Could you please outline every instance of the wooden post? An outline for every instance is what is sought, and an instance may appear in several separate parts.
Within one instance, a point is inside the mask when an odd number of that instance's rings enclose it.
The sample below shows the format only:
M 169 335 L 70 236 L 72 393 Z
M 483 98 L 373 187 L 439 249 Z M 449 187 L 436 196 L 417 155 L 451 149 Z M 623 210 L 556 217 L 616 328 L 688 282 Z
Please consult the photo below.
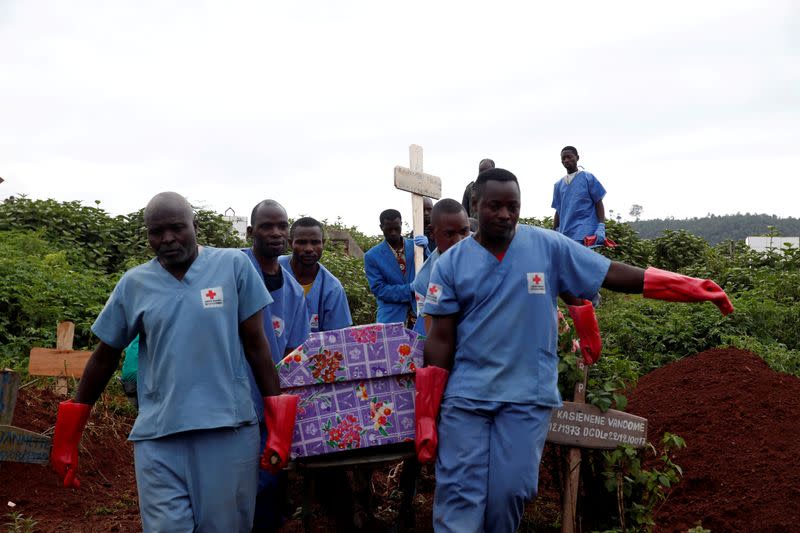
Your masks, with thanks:
M 424 232 L 424 205 L 423 196 L 412 192 L 412 219 L 413 235 L 422 235 Z M 422 147 L 415 145 L 409 146 L 410 164 L 409 168 L 413 172 L 422 172 L 423 168 L 423 152 Z M 415 274 L 419 272 L 424 261 L 424 250 L 418 246 L 414 246 L 414 252 Z
M 0 425 L 10 425 L 12 422 L 20 381 L 17 373 L 10 369 L 4 369 L 0 371 Z
M 441 178 L 423 172 L 423 150 L 421 146 L 411 144 L 409 148 L 410 168 L 396 166 L 394 170 L 394 182 L 396 188 L 412 193 L 412 218 L 414 235 L 422 235 L 424 231 L 423 202 L 423 196 L 435 199 L 441 198 Z M 415 246 L 415 272 L 418 273 L 424 261 L 424 251 L 421 247 Z
M 577 501 L 580 478 L 581 454 L 580 448 L 570 448 L 568 452 L 568 463 L 563 496 L 563 506 L 562 533 L 575 533 L 578 529 L 576 512 L 577 508 Z M 588 376 L 588 368 L 584 363 L 581 357 L 578 357 L 578 365 L 582 370 L 582 380 L 575 384 L 573 403 L 585 403 L 585 393 Z
M 67 350 L 71 351 L 73 349 L 74 335 L 74 323 L 69 321 L 67 321 L 58 323 L 57 332 L 56 350 Z M 58 376 L 56 379 L 55 393 L 62 397 L 66 397 L 68 394 L 68 381 L 66 376 Z

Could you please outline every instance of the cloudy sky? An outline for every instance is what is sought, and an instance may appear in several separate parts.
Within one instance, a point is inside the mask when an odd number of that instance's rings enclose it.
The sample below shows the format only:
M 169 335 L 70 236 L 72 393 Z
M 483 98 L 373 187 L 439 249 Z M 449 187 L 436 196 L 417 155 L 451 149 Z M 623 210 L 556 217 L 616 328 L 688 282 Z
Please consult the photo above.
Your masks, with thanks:
M 391 206 L 410 216 L 410 196 L 393 189 L 393 166 L 408 165 L 408 144 L 424 146 L 424 170 L 443 178 L 443 196 L 459 198 L 482 157 L 490 157 L 520 177 L 524 216 L 551 215 L 552 184 L 563 174 L 558 151 L 568 143 L 578 147 L 584 167 L 596 174 L 607 189 L 606 208 L 626 216 L 632 204 L 642 204 L 644 218 L 754 212 L 798 217 L 800 153 L 800 4 L 791 1 L 557 2 L 282 2 L 186 1 L 84 2 L 0 0 L 0 177 L 0 199 L 13 195 L 94 202 L 115 214 L 137 210 L 156 192 L 175 189 L 199 205 L 246 214 L 257 200 L 273 198 L 284 204 L 291 216 L 304 214 L 351 223 L 376 234 L 379 211 Z

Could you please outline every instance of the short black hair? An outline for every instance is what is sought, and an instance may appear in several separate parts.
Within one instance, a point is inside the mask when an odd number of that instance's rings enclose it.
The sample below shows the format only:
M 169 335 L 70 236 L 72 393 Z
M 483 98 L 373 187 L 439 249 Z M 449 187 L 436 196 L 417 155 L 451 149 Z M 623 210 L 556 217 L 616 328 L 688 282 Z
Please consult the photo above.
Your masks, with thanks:
M 251 214 L 250 221 L 250 225 L 253 226 L 255 218 L 259 209 L 263 207 L 275 207 L 279 208 L 285 212 L 285 208 L 281 204 L 276 201 L 271 199 L 267 199 L 260 202 L 252 209 Z
M 462 212 L 466 215 L 466 211 L 461 203 L 451 198 L 445 198 L 438 201 L 433 207 L 431 214 L 431 222 L 433 225 L 439 217 L 445 214 L 456 214 Z
M 487 181 L 515 182 L 519 190 L 519 183 L 516 176 L 514 174 L 507 170 L 499 168 L 492 168 L 494 169 L 489 169 L 479 174 L 474 183 L 472 194 L 472 200 L 476 205 L 482 196 Z
M 292 223 L 290 228 L 289 239 L 290 241 L 294 239 L 295 228 L 300 227 L 318 227 L 321 231 L 323 240 L 325 240 L 325 231 L 322 223 L 315 219 L 311 217 L 301 217 Z
M 382 226 L 386 220 L 387 221 L 398 219 L 402 219 L 400 212 L 394 209 L 387 209 L 380 213 L 379 217 L 379 221 Z
M 566 147 L 562 148 L 561 152 L 568 150 L 572 151 L 576 156 L 578 156 L 578 152 L 576 148 L 572 146 L 564 146 Z

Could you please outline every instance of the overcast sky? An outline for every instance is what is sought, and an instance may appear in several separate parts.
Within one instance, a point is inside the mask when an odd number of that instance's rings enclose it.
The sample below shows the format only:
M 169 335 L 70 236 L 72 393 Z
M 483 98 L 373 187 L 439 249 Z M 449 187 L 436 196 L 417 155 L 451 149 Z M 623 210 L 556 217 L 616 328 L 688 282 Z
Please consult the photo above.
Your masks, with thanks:
M 245 215 L 259 199 L 276 198 L 293 217 L 303 214 L 355 224 L 368 233 L 378 233 L 378 212 L 397 207 L 410 222 L 410 196 L 393 189 L 393 166 L 408 165 L 408 144 L 424 146 L 424 171 L 443 178 L 443 195 L 460 199 L 466 183 L 475 177 L 479 160 L 487 156 L 519 176 L 523 193 L 522 216 L 549 215 L 553 184 L 564 172 L 558 156 L 562 145 L 577 145 L 583 166 L 599 178 L 607 190 L 606 207 L 626 216 L 632 204 L 642 204 L 644 218 L 755 212 L 800 216 L 800 3 L 790 1 L 592 2 L 283 2 L 185 1 L 86 2 L 0 0 L 0 177 L 0 198 L 24 193 L 31 197 L 100 202 L 113 215 L 140 209 L 157 192 L 171 189 L 220 212 L 229 207 Z

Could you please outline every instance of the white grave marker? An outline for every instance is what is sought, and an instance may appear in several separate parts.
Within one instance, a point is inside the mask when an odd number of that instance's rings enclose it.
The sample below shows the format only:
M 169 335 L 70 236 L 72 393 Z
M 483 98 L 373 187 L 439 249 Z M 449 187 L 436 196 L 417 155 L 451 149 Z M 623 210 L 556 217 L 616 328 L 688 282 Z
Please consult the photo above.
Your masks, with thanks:
M 436 200 L 441 198 L 441 178 L 423 172 L 423 150 L 421 146 L 411 144 L 409 148 L 410 160 L 410 168 L 396 166 L 394 170 L 394 183 L 396 188 L 412 193 L 412 209 L 413 235 L 422 235 L 424 231 L 423 208 L 423 195 Z M 416 245 L 414 259 L 416 272 L 418 273 L 424 261 L 424 250 Z

